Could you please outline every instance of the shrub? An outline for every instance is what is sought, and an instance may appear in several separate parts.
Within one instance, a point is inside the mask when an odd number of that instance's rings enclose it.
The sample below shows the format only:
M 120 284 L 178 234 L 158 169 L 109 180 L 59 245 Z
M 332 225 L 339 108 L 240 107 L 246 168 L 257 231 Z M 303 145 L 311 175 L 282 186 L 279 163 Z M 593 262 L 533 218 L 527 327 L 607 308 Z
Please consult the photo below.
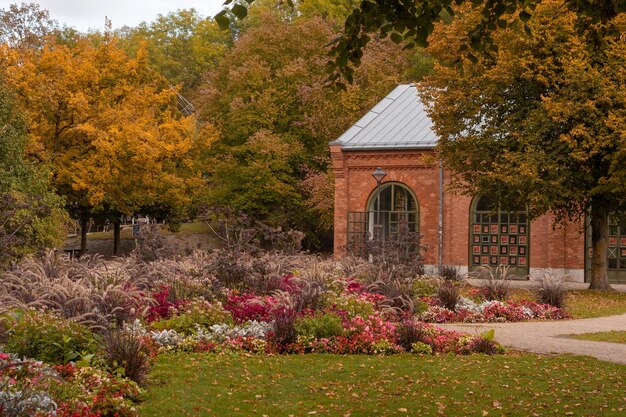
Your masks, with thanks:
M 452 281 L 446 280 L 442 280 L 437 290 L 437 298 L 441 306 L 442 306 L 454 312 L 456 305 L 460 298 L 460 289 L 458 284 Z
M 274 325 L 274 332 L 271 338 L 274 343 L 279 346 L 279 351 L 287 345 L 294 343 L 296 339 L 295 325 L 296 313 L 292 298 L 288 293 L 280 291 L 276 291 L 273 296 L 274 300 L 271 313 Z
M 31 310 L 24 313 L 18 312 L 14 314 L 14 321 L 4 350 L 20 355 L 22 357 L 37 359 L 52 364 L 63 364 L 80 357 L 95 352 L 96 343 L 91 332 L 84 326 L 69 320 L 62 319 L 51 313 Z
M 118 370 L 123 370 L 123 376 L 139 384 L 143 382 L 149 369 L 148 358 L 144 344 L 139 335 L 129 331 L 122 331 L 115 329 L 111 329 L 103 336 L 103 341 L 104 357 L 110 370 L 117 373 Z
M 477 273 L 477 277 L 484 280 L 481 284 L 481 292 L 484 298 L 489 301 L 497 300 L 502 301 L 507 300 L 510 289 L 510 283 L 509 266 L 502 265 L 494 269 L 488 266 L 481 267 Z
M 165 330 L 157 331 L 151 331 L 150 334 L 151 339 L 159 346 L 174 346 L 178 345 L 183 338 L 174 330 L 169 330 Z
M 274 321 L 274 332 L 272 336 L 272 341 L 280 347 L 293 343 L 296 339 L 295 322 L 295 313 L 292 309 L 291 311 L 285 311 L 275 316 Z
M 146 305 L 152 301 L 144 290 L 146 286 L 139 279 L 131 281 L 124 267 L 111 268 L 104 265 L 97 266 L 97 258 L 91 257 L 87 260 L 63 262 L 64 257 L 49 255 L 39 258 L 28 257 L 0 278 L 0 311 L 13 308 L 25 309 L 29 307 L 44 308 L 56 312 L 59 316 L 74 320 L 91 327 L 103 329 L 113 321 L 120 325 L 125 321 L 134 319 L 137 314 L 143 314 Z
M 379 277 L 377 280 L 368 286 L 368 290 L 375 294 L 379 294 L 385 297 L 383 304 L 387 307 L 398 312 L 404 311 L 412 313 L 414 312 L 414 303 L 411 294 L 411 279 L 399 279 L 385 276 L 385 272 L 381 269 Z
M 330 313 L 325 314 L 319 314 L 312 316 L 298 317 L 295 322 L 295 327 L 296 335 L 299 336 L 312 337 L 317 339 L 343 335 L 342 320 L 337 316 Z
M 252 293 L 246 293 L 240 294 L 234 290 L 228 294 L 224 307 L 230 313 L 236 323 L 241 323 L 254 320 L 261 321 L 271 321 L 272 319 L 274 310 L 277 304 L 277 300 L 272 296 L 258 296 Z
M 225 310 L 220 302 L 210 303 L 204 300 L 196 299 L 178 308 L 179 315 L 175 315 L 168 319 L 162 319 L 151 323 L 152 328 L 160 330 L 167 329 L 174 330 L 178 333 L 186 335 L 191 335 L 200 327 L 206 329 L 215 324 L 233 324 L 233 319 L 229 312 Z
M 285 253 L 296 253 L 301 249 L 304 233 L 294 230 L 284 230 L 280 227 L 272 227 L 241 212 L 225 207 L 215 207 L 209 208 L 205 207 L 201 210 L 200 217 L 211 229 L 216 236 L 225 246 L 227 251 L 236 254 L 246 252 L 254 254 L 261 252 L 267 248 Z
M 459 270 L 456 266 L 450 265 L 443 265 L 442 270 L 442 277 L 443 279 L 456 281 L 460 280 L 461 276 Z
M 0 315 L 0 345 L 1 345 L 5 344 L 8 338 L 10 331 L 11 323 L 10 325 L 10 320 L 8 315 Z
M 398 226 L 398 232 L 387 236 L 383 239 L 371 239 L 366 242 L 365 251 L 365 256 L 382 271 L 383 276 L 402 280 L 407 279 L 413 279 L 424 274 L 424 265 L 421 253 L 424 249 L 421 244 L 422 236 L 420 233 L 411 231 L 406 222 L 401 222 Z M 381 273 L 376 273 L 380 277 Z
M 279 279 L 277 283 L 278 289 L 289 292 L 294 300 L 294 305 L 297 312 L 307 309 L 319 309 L 323 301 L 323 297 L 331 283 L 334 282 L 331 273 L 326 265 L 315 258 L 313 262 L 308 262 L 302 269 L 298 271 L 299 275 L 298 278 L 291 274 L 286 275 Z
M 539 284 L 536 292 L 538 300 L 541 303 L 550 305 L 554 307 L 561 308 L 565 307 L 565 304 L 567 296 L 567 292 L 564 285 L 566 277 L 564 276 L 559 277 L 552 273 L 553 272 L 548 270 L 539 272 L 539 276 L 535 278 Z
M 23 361 L 4 353 L 0 353 L 0 417 L 22 417 L 46 415 L 55 415 L 57 405 L 46 391 L 51 383 L 56 382 L 54 373 L 51 369 L 40 362 Z
M 333 294 L 328 296 L 325 301 L 325 305 L 333 310 L 346 313 L 351 318 L 359 316 L 362 317 L 367 317 L 373 314 L 375 310 L 374 306 L 372 302 L 355 294 L 345 294 L 339 295 Z
M 247 252 L 234 252 L 226 250 L 214 250 L 211 255 L 209 270 L 215 278 L 215 285 L 219 288 L 224 288 L 242 291 L 249 291 L 266 293 L 276 288 L 274 282 L 274 277 L 270 270 L 270 261 L 264 257 L 254 256 Z
M 438 278 L 433 277 L 423 276 L 414 280 L 411 284 L 411 291 L 413 296 L 418 297 L 430 296 L 436 294 L 439 284 Z
M 470 344 L 471 352 L 487 354 L 488 355 L 492 355 L 505 352 L 503 348 L 499 343 L 494 340 L 494 329 L 492 329 L 478 336 L 474 337 Z
M 148 262 L 171 256 L 171 250 L 166 245 L 166 240 L 161 231 L 161 225 L 156 224 L 141 225 L 141 230 L 138 237 L 136 239 L 136 247 L 133 253 L 136 257 L 144 261 Z
M 418 323 L 412 320 L 406 320 L 399 324 L 396 329 L 395 342 L 407 351 L 411 351 L 416 343 L 424 342 L 425 338 L 427 334 L 424 330 L 423 323 Z
M 411 347 L 410 352 L 415 354 L 424 355 L 432 355 L 433 353 L 433 347 L 427 343 L 421 342 L 416 342 L 411 345 Z
M 239 325 L 232 326 L 225 324 L 218 324 L 214 325 L 207 331 L 200 331 L 195 334 L 194 337 L 199 340 L 204 340 L 222 342 L 227 339 L 240 339 L 242 338 L 265 339 L 269 333 L 274 330 L 274 326 L 272 323 L 252 321 Z
M 159 291 L 152 294 L 152 296 L 156 303 L 148 308 L 146 320 L 149 322 L 170 317 L 179 305 L 179 300 L 171 300 L 170 290 L 169 286 L 161 285 Z
M 414 299 L 413 302 L 413 313 L 414 315 L 418 315 L 423 313 L 428 310 L 429 306 L 429 304 L 425 301 L 421 299 Z
M 51 385 L 51 393 L 58 405 L 56 416 L 61 417 L 138 417 L 136 403 L 142 393 L 136 383 L 128 379 L 115 376 L 103 370 L 91 367 L 80 367 L 71 364 L 55 367 L 57 372 L 61 375 L 65 383 Z

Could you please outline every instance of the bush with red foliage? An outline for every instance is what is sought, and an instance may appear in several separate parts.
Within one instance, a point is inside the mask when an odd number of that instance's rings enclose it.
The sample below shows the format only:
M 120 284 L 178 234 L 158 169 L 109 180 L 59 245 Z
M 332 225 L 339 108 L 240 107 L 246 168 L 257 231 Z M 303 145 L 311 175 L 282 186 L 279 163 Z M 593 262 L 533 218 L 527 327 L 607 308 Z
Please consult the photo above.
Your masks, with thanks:
M 273 321 L 276 310 L 280 305 L 275 297 L 270 295 L 266 296 L 258 296 L 252 293 L 244 293 L 240 294 L 236 291 L 230 291 L 224 304 L 224 309 L 230 312 L 233 318 L 236 323 L 242 323 L 254 320 L 268 322 Z
M 174 311 L 184 303 L 179 300 L 170 301 L 171 297 L 170 291 L 171 287 L 164 285 L 160 285 L 160 291 L 153 293 L 152 296 L 156 303 L 148 308 L 145 321 L 150 322 L 171 317 Z

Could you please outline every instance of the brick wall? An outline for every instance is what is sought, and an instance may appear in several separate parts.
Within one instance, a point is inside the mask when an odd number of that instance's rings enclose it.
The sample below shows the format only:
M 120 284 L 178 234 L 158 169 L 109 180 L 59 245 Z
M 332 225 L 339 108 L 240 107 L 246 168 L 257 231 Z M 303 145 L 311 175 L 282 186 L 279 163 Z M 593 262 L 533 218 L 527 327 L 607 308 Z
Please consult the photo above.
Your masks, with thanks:
M 352 211 L 366 211 L 369 198 L 376 192 L 376 182 L 371 174 L 379 165 L 388 173 L 382 183 L 399 182 L 410 188 L 418 199 L 419 213 L 419 227 L 427 249 L 424 255 L 426 264 L 437 265 L 438 255 L 439 166 L 434 151 L 400 150 L 356 151 L 342 152 L 341 146 L 331 146 L 331 155 L 335 179 L 335 205 L 334 248 L 336 256 L 344 254 L 347 241 L 347 212 Z M 584 266 L 584 238 L 581 225 L 571 223 L 564 227 L 554 228 L 554 218 L 549 213 L 530 223 L 529 267 L 534 268 L 552 268 L 564 272 L 582 273 Z M 446 191 L 451 179 L 450 172 L 444 172 L 443 247 L 442 251 L 443 265 L 468 266 L 469 215 L 472 198 L 466 196 L 456 195 Z

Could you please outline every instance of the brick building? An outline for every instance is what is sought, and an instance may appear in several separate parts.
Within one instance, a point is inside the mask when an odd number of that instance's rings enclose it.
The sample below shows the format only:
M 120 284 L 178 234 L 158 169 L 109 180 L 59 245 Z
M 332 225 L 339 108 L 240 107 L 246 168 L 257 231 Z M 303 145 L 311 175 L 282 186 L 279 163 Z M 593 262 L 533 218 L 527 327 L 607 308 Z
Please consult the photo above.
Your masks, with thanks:
M 401 222 L 406 222 L 410 229 L 421 232 L 426 249 L 423 255 L 427 266 L 436 269 L 443 265 L 455 265 L 462 273 L 484 265 L 496 266 L 504 263 L 521 276 L 546 268 L 569 275 L 572 280 L 585 281 L 586 258 L 584 225 L 571 223 L 564 227 L 553 228 L 553 216 L 549 214 L 530 222 L 524 208 L 510 212 L 499 211 L 486 196 L 469 197 L 452 194 L 446 190 L 450 182 L 450 172 L 443 169 L 434 151 L 437 137 L 432 128 L 432 123 L 419 99 L 415 85 L 400 85 L 335 141 L 329 143 L 335 179 L 334 238 L 334 253 L 339 256 L 349 251 L 359 251 L 375 230 L 385 235 L 394 233 Z M 610 233 L 609 274 L 612 282 L 626 282 L 626 228 L 612 225 Z M 377 182 L 371 174 L 380 166 L 386 174 L 380 185 L 380 209 L 377 210 Z

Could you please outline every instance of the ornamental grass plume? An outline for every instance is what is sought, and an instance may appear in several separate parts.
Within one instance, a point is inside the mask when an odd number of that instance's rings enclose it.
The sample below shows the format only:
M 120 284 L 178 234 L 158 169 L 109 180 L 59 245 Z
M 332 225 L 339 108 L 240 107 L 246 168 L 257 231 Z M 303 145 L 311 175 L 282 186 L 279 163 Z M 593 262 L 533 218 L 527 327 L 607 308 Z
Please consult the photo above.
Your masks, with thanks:
M 70 260 L 62 254 L 49 253 L 40 258 L 29 257 L 0 277 L 0 313 L 15 309 L 42 308 L 54 311 L 64 317 L 94 328 L 103 329 L 111 323 L 118 325 L 134 318 L 136 314 L 141 314 L 152 301 L 142 288 L 148 285 L 143 279 L 130 277 L 123 268 L 110 269 L 103 265 L 94 265 L 97 261 L 94 257 L 83 261 Z
M 564 308 L 566 303 L 567 295 L 567 291 L 565 288 L 565 283 L 567 280 L 567 275 L 558 276 L 550 269 L 537 271 L 532 278 L 537 282 L 536 294 L 539 302 L 541 303 L 550 305 L 557 308 Z
M 437 298 L 439 301 L 440 305 L 452 311 L 455 311 L 456 306 L 460 298 L 460 287 L 456 282 L 448 280 L 441 280 L 438 287 L 437 292 Z
M 124 371 L 123 375 L 133 381 L 139 384 L 143 383 L 149 370 L 148 356 L 141 336 L 130 330 L 121 330 L 114 328 L 110 328 L 103 336 L 102 342 L 104 353 L 104 357 L 110 369 L 113 371 L 120 368 Z
M 481 286 L 482 294 L 485 299 L 489 301 L 497 300 L 500 301 L 505 301 L 508 297 L 510 289 L 510 280 L 511 276 L 509 272 L 510 267 L 505 265 L 501 265 L 495 268 L 491 268 L 490 266 L 482 266 L 474 275 L 477 279 L 482 279 Z
M 413 348 L 414 344 L 419 342 L 424 343 L 428 335 L 424 328 L 424 324 L 413 320 L 405 320 L 398 325 L 396 329 L 395 342 L 402 347 L 405 351 L 410 352 Z

